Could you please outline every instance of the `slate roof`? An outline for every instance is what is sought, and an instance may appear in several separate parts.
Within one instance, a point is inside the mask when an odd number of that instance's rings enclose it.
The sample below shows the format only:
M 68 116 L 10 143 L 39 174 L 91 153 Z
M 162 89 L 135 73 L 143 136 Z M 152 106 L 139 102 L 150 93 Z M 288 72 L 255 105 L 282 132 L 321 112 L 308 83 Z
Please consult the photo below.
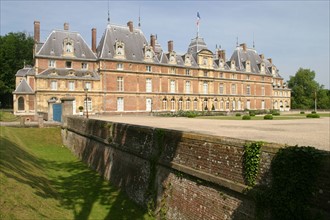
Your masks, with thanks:
M 25 67 L 22 69 L 18 70 L 16 74 L 14 75 L 17 77 L 24 77 L 28 75 L 35 75 L 35 69 L 31 67 Z
M 30 86 L 28 84 L 25 78 L 23 78 L 20 83 L 17 87 L 15 91 L 14 90 L 13 94 L 34 94 L 34 92 Z
M 36 76 L 38 78 L 67 78 L 78 79 L 76 78 L 82 79 L 95 80 L 99 80 L 100 78 L 99 74 L 96 72 L 91 71 L 87 70 L 65 69 L 67 68 L 48 68 Z
M 85 41 L 80 34 L 76 32 L 72 32 L 65 30 L 55 30 L 51 32 L 51 33 L 44 44 L 38 44 L 36 56 L 39 57 L 51 57 L 55 58 L 58 57 L 62 57 L 63 51 L 63 43 L 66 38 L 73 40 L 74 51 L 74 55 L 73 59 L 94 60 L 96 60 L 96 57 Z

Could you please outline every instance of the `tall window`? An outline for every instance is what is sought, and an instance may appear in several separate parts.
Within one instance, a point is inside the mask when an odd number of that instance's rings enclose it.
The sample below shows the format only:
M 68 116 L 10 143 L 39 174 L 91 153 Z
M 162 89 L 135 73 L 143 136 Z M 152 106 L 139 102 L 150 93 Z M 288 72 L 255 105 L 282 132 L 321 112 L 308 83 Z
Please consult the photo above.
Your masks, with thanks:
M 250 109 L 250 100 L 247 100 L 246 105 L 246 109 Z
M 23 97 L 19 97 L 18 100 L 18 110 L 20 111 L 24 111 L 25 108 L 24 103 L 24 98 Z
M 229 101 L 226 101 L 226 110 L 229 111 L 229 105 L 230 105 Z
M 87 107 L 88 111 L 92 111 L 92 101 L 90 97 L 88 97 L 86 101 L 86 97 L 84 100 L 84 105 L 85 107 L 87 103 Z
M 236 110 L 236 103 L 234 99 L 232 102 L 232 110 Z
M 162 101 L 162 106 L 163 110 L 167 110 L 167 100 L 165 97 Z
M 203 73 L 204 77 L 208 77 L 208 71 L 204 71 Z
M 220 110 L 223 110 L 224 108 L 224 103 L 221 99 L 220 104 Z
M 222 82 L 219 86 L 219 94 L 224 94 L 224 85 Z
M 74 91 L 75 89 L 75 82 L 73 81 L 69 81 L 68 88 L 69 86 L 69 91 Z
M 52 82 L 51 80 L 51 90 L 57 90 L 57 81 L 53 80 Z
M 173 97 L 171 100 L 171 111 L 175 111 L 175 100 Z
M 55 68 L 56 67 L 56 63 L 55 60 L 49 60 L 48 65 L 50 67 Z
M 146 81 L 146 92 L 152 92 L 152 82 L 151 78 L 147 78 Z
M 261 102 L 261 109 L 265 109 L 265 101 L 263 99 Z
M 118 97 L 117 100 L 117 111 L 124 111 L 124 98 L 120 97 Z
M 237 102 L 237 110 L 241 110 L 241 101 L 239 99 Z
M 205 81 L 203 83 L 203 94 L 208 94 L 208 83 L 209 82 Z
M 231 87 L 231 94 L 234 94 L 232 95 L 236 94 L 236 84 L 232 84 Z
M 176 89 L 175 80 L 171 80 L 170 83 L 170 91 L 171 93 L 175 93 L 176 91 Z
M 220 78 L 224 78 L 224 73 L 220 72 L 219 76 Z
M 124 87 L 122 86 L 124 86 L 123 83 L 123 77 L 117 77 L 117 91 L 124 91 Z
M 194 110 L 198 110 L 198 103 L 197 99 L 195 99 L 193 105 Z
M 219 100 L 215 99 L 213 104 L 214 106 L 214 110 L 217 110 L 218 108 L 218 101 Z
M 265 96 L 265 86 L 262 86 L 261 91 L 262 94 L 260 95 Z
M 191 82 L 190 81 L 186 81 L 185 84 L 185 91 L 187 94 L 191 93 Z
M 190 99 L 187 99 L 186 104 L 186 110 L 190 110 Z
M 251 95 L 251 90 L 250 85 L 247 85 L 246 89 L 246 93 L 247 95 Z
M 90 91 L 91 89 L 91 82 L 85 82 L 85 88 L 89 89 L 87 90 Z
M 183 100 L 181 99 L 179 99 L 178 108 L 178 110 L 183 110 Z
M 152 72 L 152 67 L 148 65 L 146 67 L 146 72 Z
M 170 73 L 173 74 L 177 73 L 176 72 L 176 69 L 173 67 L 170 68 Z
M 186 69 L 186 75 L 189 76 L 190 76 L 190 69 Z

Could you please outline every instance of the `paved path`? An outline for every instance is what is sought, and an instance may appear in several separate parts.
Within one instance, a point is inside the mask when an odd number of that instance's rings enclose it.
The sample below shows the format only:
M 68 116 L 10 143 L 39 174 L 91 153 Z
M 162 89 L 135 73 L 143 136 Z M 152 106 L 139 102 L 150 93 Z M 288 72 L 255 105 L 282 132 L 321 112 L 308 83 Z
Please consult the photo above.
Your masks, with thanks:
M 187 118 L 158 117 L 144 116 L 97 116 L 93 118 L 109 121 L 140 125 L 194 132 L 209 134 L 219 136 L 223 136 L 249 140 L 259 140 L 269 142 L 285 144 L 289 145 L 310 146 L 325 150 L 330 151 L 330 117 L 325 117 L 318 119 L 281 120 L 275 120 L 271 121 L 267 120 L 215 120 L 209 119 Z

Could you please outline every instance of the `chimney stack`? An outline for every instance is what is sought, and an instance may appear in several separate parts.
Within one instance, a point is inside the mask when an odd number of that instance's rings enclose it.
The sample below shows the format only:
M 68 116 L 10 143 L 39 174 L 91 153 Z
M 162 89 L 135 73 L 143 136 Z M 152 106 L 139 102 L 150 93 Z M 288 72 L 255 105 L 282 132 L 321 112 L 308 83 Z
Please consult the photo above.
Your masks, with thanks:
M 40 42 L 40 22 L 38 21 L 34 21 L 34 41 L 36 42 Z
M 246 51 L 247 47 L 246 48 L 246 43 L 243 43 L 239 45 L 243 48 L 243 51 Z
M 69 23 L 65 22 L 64 25 L 64 30 L 68 31 L 69 29 Z
M 169 41 L 168 42 L 168 51 L 169 53 L 173 51 L 173 41 L 171 40 Z
M 131 21 L 130 20 L 127 24 L 128 28 L 129 26 L 129 31 L 132 32 L 133 32 L 133 22 Z
M 155 51 L 156 38 L 155 35 L 150 35 L 150 44 L 153 49 L 154 53 Z
M 268 58 L 268 60 L 272 65 L 272 58 Z
M 92 50 L 95 54 L 96 52 L 96 28 L 92 28 Z

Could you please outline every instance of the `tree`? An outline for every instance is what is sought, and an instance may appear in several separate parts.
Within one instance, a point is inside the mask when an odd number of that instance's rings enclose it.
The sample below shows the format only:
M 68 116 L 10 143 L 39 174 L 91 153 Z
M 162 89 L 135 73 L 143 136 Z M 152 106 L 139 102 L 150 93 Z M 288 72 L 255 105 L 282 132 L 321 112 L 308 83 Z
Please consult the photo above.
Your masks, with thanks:
M 306 69 L 300 68 L 294 76 L 290 76 L 290 80 L 288 82 L 288 86 L 291 90 L 291 107 L 294 109 L 314 109 L 315 99 L 316 97 L 318 101 L 317 108 L 330 108 L 329 97 L 329 93 L 327 93 L 327 90 L 323 89 L 323 84 L 321 87 L 315 80 L 315 72 L 310 70 L 311 69 Z
M 3 106 L 12 106 L 12 100 L 8 100 L 9 96 L 11 99 L 12 93 L 15 88 L 15 75 L 18 70 L 24 67 L 24 61 L 26 65 L 33 65 L 33 49 L 34 41 L 32 37 L 25 34 L 25 33 L 20 32 L 16 33 L 10 33 L 4 36 L 0 36 L 0 98 Z

